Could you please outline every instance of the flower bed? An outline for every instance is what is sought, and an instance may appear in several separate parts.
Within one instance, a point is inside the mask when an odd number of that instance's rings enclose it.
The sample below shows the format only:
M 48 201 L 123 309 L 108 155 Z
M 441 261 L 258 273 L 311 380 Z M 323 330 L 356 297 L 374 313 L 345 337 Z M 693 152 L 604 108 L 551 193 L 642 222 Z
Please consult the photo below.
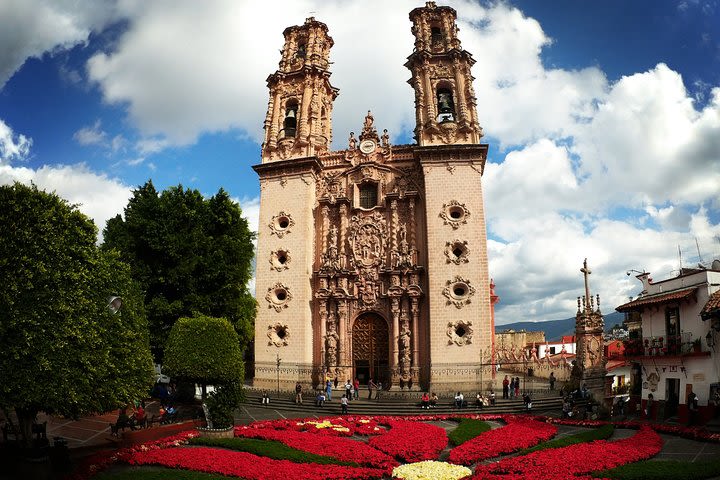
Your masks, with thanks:
M 613 442 L 601 440 L 554 449 L 537 451 L 524 456 L 504 459 L 496 463 L 478 466 L 472 479 L 485 480 L 516 478 L 536 478 L 564 480 L 568 478 L 574 478 L 649 458 L 659 453 L 662 447 L 662 440 L 657 433 L 650 428 L 644 427 L 631 437 Z
M 370 446 L 407 462 L 415 462 L 436 459 L 448 443 L 447 435 L 444 429 L 433 425 L 419 422 L 392 419 L 382 423 L 391 428 L 384 434 L 371 438 L 369 442 Z
M 276 454 L 276 459 L 269 458 L 270 452 L 261 448 L 252 453 L 207 447 L 186 447 L 188 439 L 197 435 L 197 431 L 189 431 L 153 442 L 90 457 L 71 478 L 83 480 L 116 461 L 136 465 L 160 465 L 225 475 L 240 475 L 245 479 L 264 478 L 301 479 L 346 478 L 379 479 L 388 477 L 401 458 L 405 463 L 416 460 L 437 460 L 448 439 L 445 430 L 425 422 L 463 418 L 502 421 L 507 425 L 484 433 L 450 451 L 450 462 L 474 465 L 482 459 L 520 450 L 554 435 L 557 423 L 598 428 L 609 423 L 603 422 L 551 419 L 543 417 L 500 415 L 454 414 L 410 417 L 351 417 L 258 422 L 235 429 L 236 436 L 278 441 L 293 448 L 343 461 L 359 463 L 363 466 L 319 465 L 310 458 L 292 462 L 282 453 Z M 616 441 L 602 440 L 535 452 L 512 458 L 505 458 L 496 463 L 476 466 L 475 478 L 502 479 L 536 478 L 589 479 L 592 473 L 648 458 L 660 451 L 662 442 L 657 432 L 687 436 L 696 439 L 718 441 L 717 436 L 700 430 L 662 425 L 644 426 L 636 422 L 615 423 L 618 428 L 635 428 L 639 430 L 632 438 Z M 407 464 L 397 472 L 411 472 L 406 475 L 422 475 L 426 464 Z M 441 462 L 426 465 L 432 471 L 440 469 L 454 470 L 453 465 Z M 369 440 L 348 437 L 348 435 L 370 435 Z
M 449 459 L 452 463 L 466 465 L 470 465 L 479 461 L 531 447 L 554 436 L 558 429 L 553 425 L 535 420 L 529 417 L 508 417 L 506 426 L 483 433 L 453 449 L 450 454 Z
M 363 443 L 344 438 L 326 436 L 292 430 L 277 430 L 270 428 L 252 428 L 244 429 L 236 428 L 236 436 L 248 438 L 259 438 L 267 440 L 276 440 L 296 449 L 320 455 L 330 456 L 345 461 L 354 461 L 360 464 L 377 468 L 381 468 L 388 471 L 399 464 L 393 458 Z
M 241 477 L 247 480 L 286 480 L 290 478 L 297 480 L 308 480 L 321 478 L 328 479 L 372 479 L 379 478 L 384 474 L 384 470 L 369 468 L 339 466 L 335 465 L 321 465 L 312 463 L 300 464 L 285 460 L 275 460 L 247 453 L 203 447 L 194 448 L 153 450 L 134 452 L 126 461 L 132 465 L 158 465 L 173 468 L 179 468 L 210 473 Z

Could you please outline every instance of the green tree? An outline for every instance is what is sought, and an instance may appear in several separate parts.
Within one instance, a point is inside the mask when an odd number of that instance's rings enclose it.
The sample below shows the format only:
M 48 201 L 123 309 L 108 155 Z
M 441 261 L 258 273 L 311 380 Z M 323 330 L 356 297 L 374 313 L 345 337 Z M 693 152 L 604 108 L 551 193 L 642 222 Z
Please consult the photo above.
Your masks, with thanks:
M 243 353 L 239 345 L 239 338 L 233 326 L 225 318 L 215 318 L 198 314 L 192 317 L 179 318 L 172 328 L 165 348 L 164 367 L 171 376 L 203 385 L 203 400 L 206 395 L 206 384 L 221 385 L 243 382 L 244 373 Z
M 238 204 L 222 188 L 213 196 L 206 199 L 196 190 L 186 189 L 181 186 L 172 187 L 159 194 L 152 183 L 148 182 L 136 190 L 125 209 L 123 218 L 119 215 L 109 220 L 104 231 L 104 248 L 116 248 L 131 266 L 133 276 L 140 284 L 145 294 L 145 305 L 149 321 L 151 346 L 157 359 L 162 359 L 163 349 L 172 325 L 180 316 L 190 316 L 195 312 L 228 319 L 237 330 L 241 347 L 247 345 L 254 336 L 255 301 L 246 286 L 252 274 L 253 248 L 254 233 L 250 230 Z
M 30 425 L 39 411 L 74 417 L 89 413 L 108 411 L 145 395 L 152 382 L 152 365 L 142 300 L 138 287 L 131 278 L 129 266 L 120 261 L 116 251 L 101 252 L 96 245 L 97 231 L 92 221 L 56 195 L 17 183 L 0 187 L 0 274 L 4 285 L 0 292 L 0 336 L 3 346 L 0 350 L 0 408 L 15 410 L 26 441 L 30 439 Z M 114 314 L 107 308 L 109 295 L 121 296 L 123 303 L 121 309 Z

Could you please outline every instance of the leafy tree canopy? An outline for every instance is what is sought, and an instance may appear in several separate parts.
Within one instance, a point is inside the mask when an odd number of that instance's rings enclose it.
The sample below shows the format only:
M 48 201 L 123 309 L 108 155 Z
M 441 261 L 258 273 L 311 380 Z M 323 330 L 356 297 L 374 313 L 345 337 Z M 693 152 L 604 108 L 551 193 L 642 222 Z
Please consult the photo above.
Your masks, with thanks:
M 233 327 L 226 319 L 210 317 L 198 314 L 193 317 L 179 318 L 172 328 L 165 349 L 164 367 L 171 376 L 205 385 L 210 384 L 217 385 L 241 382 L 244 377 L 244 365 L 238 336 Z
M 86 413 L 107 411 L 145 395 L 152 381 L 152 365 L 142 300 L 138 287 L 131 279 L 129 266 L 121 262 L 116 252 L 99 250 L 96 245 L 96 229 L 92 221 L 56 195 L 16 183 L 8 186 L 0 186 L 0 274 L 4 284 L 0 292 L 0 336 L 3 346 L 0 350 L 0 407 L 17 411 L 23 428 L 27 428 L 37 412 L 42 411 L 76 417 Z M 123 302 L 121 310 L 113 315 L 107 307 L 110 294 L 120 296 Z
M 124 219 L 119 215 L 109 220 L 104 231 L 104 248 L 120 250 L 124 260 L 131 264 L 133 276 L 140 284 L 145 294 L 145 303 L 150 329 L 151 344 L 156 357 L 160 359 L 170 329 L 179 316 L 191 316 L 195 312 L 228 319 L 236 329 L 241 346 L 248 344 L 254 335 L 253 325 L 256 303 L 246 286 L 252 275 L 254 233 L 250 230 L 238 204 L 222 189 L 210 198 L 205 198 L 196 190 L 186 189 L 181 186 L 172 187 L 159 194 L 149 180 L 135 191 L 124 212 Z

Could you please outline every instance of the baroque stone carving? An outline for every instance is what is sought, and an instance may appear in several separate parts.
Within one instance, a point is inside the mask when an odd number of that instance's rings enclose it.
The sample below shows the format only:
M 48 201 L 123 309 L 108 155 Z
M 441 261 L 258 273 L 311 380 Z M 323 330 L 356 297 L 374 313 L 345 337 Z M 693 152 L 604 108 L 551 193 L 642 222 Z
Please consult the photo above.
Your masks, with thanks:
M 405 223 L 402 223 L 398 230 L 398 246 L 397 250 L 393 252 L 394 260 L 394 267 L 399 268 L 409 268 L 413 266 L 412 253 L 407 238 L 407 228 Z
M 267 335 L 269 339 L 268 345 L 273 345 L 279 347 L 288 345 L 290 336 L 290 331 L 289 327 L 285 324 L 280 323 L 276 323 L 268 326 Z
M 289 265 L 291 258 L 289 251 L 285 250 L 277 250 L 271 252 L 269 263 L 271 264 L 271 268 L 279 272 L 284 270 L 289 269 Z
M 469 262 L 469 251 L 467 247 L 468 242 L 457 239 L 446 243 L 446 248 L 444 252 L 447 263 L 453 263 L 457 265 Z
M 269 305 L 268 308 L 273 308 L 278 313 L 289 306 L 288 304 L 293 298 L 288 287 L 279 282 L 268 288 L 265 298 Z
M 449 337 L 448 344 L 455 344 L 459 346 L 467 345 L 472 343 L 473 332 L 472 321 L 465 321 L 459 320 L 457 321 L 448 323 L 447 332 L 447 336 Z
M 273 216 L 271 221 L 268 225 L 271 231 L 271 234 L 274 234 L 281 238 L 286 234 L 290 233 L 292 231 L 290 230 L 295 224 L 295 223 L 290 214 L 280 211 L 277 215 Z
M 439 215 L 444 221 L 444 225 L 449 225 L 454 229 L 458 229 L 460 225 L 467 224 L 467 219 L 471 214 L 465 205 L 455 200 L 451 200 L 448 204 L 444 204 L 442 210 Z
M 470 281 L 459 276 L 457 276 L 452 280 L 446 281 L 446 285 L 442 292 L 442 293 L 447 299 L 447 305 L 453 305 L 457 308 L 461 308 L 465 305 L 471 303 L 471 298 L 475 293 L 475 288 L 470 283 Z

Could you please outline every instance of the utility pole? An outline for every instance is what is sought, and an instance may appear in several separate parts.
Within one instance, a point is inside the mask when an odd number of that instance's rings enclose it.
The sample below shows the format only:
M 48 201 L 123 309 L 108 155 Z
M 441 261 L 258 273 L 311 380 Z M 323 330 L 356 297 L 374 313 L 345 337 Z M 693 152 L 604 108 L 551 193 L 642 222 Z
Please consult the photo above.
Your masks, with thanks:
M 279 374 L 281 362 L 282 361 L 280 357 L 278 352 L 276 355 L 276 363 L 277 383 L 277 394 L 278 400 L 280 397 L 280 381 Z

